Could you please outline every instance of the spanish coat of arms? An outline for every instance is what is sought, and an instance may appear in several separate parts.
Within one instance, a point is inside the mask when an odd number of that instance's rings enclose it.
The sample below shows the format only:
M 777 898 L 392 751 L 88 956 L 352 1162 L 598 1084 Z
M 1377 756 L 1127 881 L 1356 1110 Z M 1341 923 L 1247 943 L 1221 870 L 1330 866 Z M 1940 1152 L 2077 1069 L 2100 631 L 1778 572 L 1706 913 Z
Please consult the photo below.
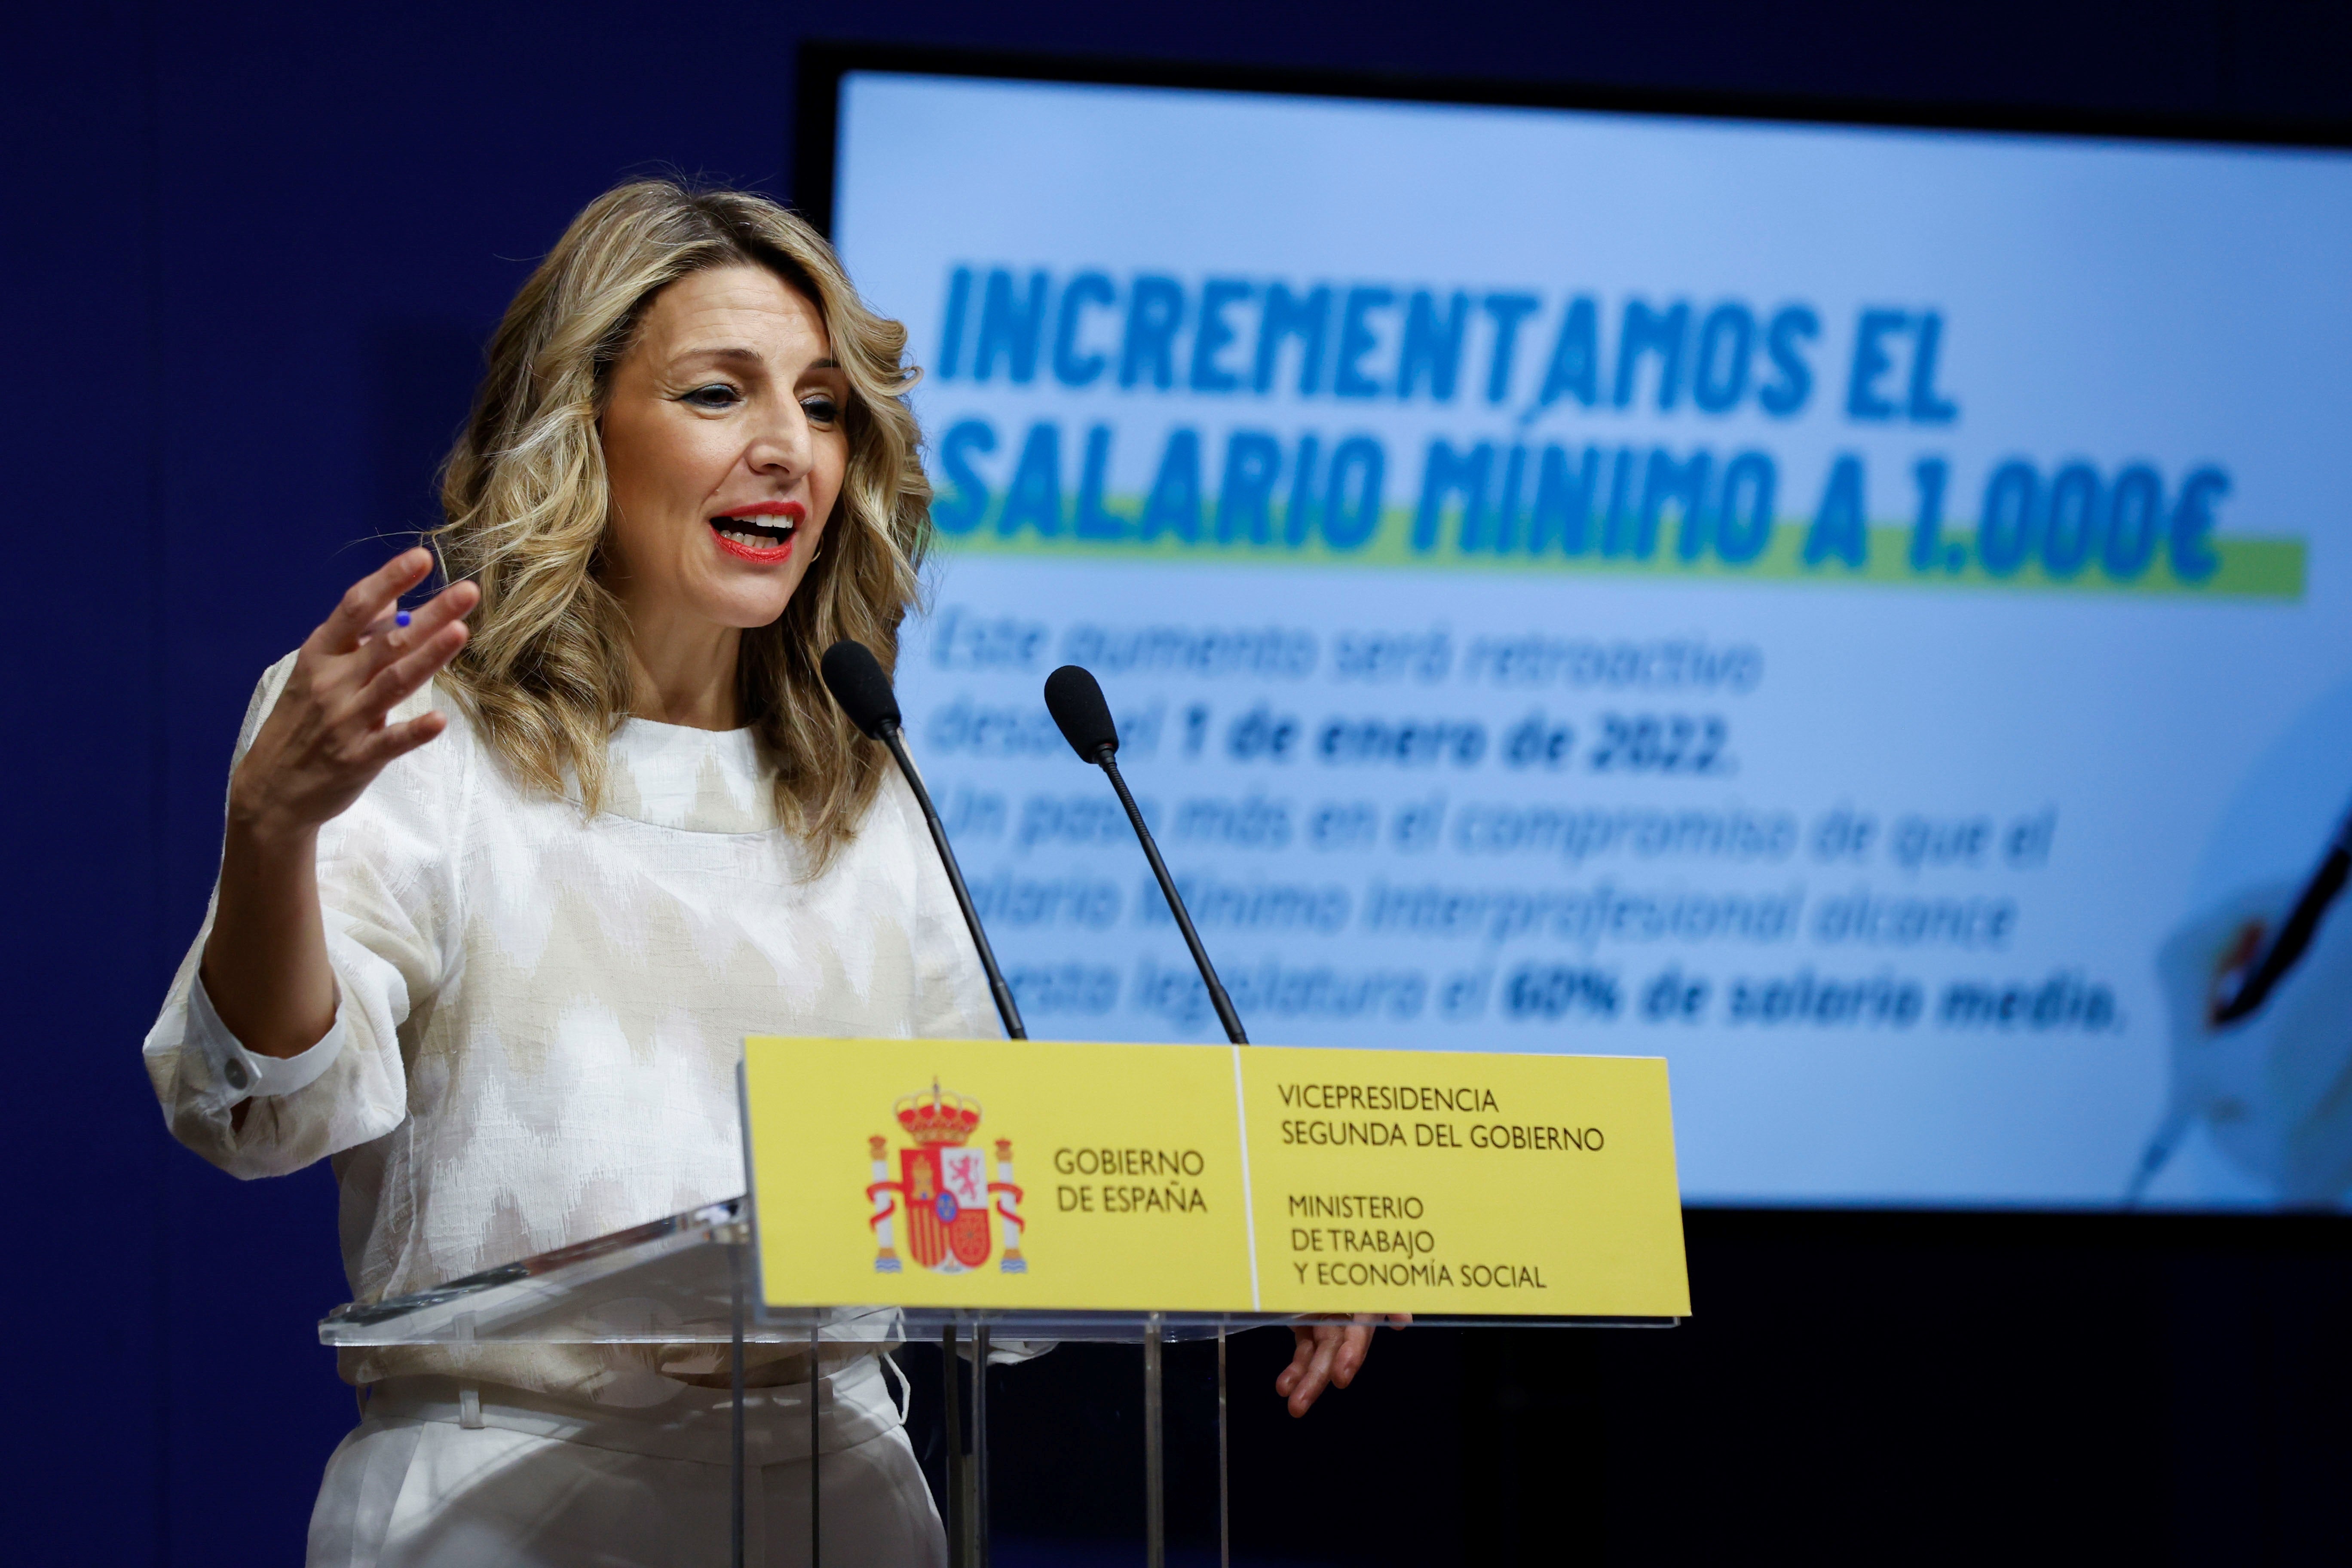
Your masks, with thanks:
M 878 1272 L 899 1272 L 902 1267 L 894 1244 L 894 1224 L 903 1220 L 907 1249 L 920 1267 L 940 1273 L 957 1274 L 982 1268 L 993 1250 L 991 1213 L 1003 1222 L 1003 1247 L 998 1268 L 1006 1274 L 1027 1271 L 1020 1246 L 1023 1223 L 1017 1206 L 1024 1194 L 1013 1181 L 1011 1142 L 994 1140 L 995 1167 L 992 1177 L 983 1150 L 970 1143 L 982 1118 L 979 1101 L 942 1090 L 936 1079 L 927 1096 L 919 1090 L 897 1101 L 894 1117 L 912 1145 L 898 1150 L 899 1179 L 889 1180 L 889 1140 L 877 1136 L 868 1139 L 873 1182 L 866 1188 L 877 1249 L 874 1268 Z

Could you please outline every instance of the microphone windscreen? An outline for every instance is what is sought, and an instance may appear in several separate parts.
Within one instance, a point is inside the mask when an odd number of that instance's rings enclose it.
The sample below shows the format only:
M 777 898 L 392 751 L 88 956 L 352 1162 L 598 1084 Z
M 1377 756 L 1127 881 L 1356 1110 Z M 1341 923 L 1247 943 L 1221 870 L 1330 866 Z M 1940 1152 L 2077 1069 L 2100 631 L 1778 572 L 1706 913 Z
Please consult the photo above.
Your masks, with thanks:
M 879 739 L 885 728 L 901 726 L 900 711 L 888 678 L 871 651 L 863 644 L 848 638 L 835 643 L 821 658 L 821 671 L 824 683 L 852 722 L 867 736 Z
M 1105 749 L 1116 752 L 1118 743 L 1115 722 L 1096 679 L 1087 669 L 1074 665 L 1058 668 L 1045 682 L 1045 699 L 1049 710 L 1062 732 L 1082 760 L 1097 763 Z

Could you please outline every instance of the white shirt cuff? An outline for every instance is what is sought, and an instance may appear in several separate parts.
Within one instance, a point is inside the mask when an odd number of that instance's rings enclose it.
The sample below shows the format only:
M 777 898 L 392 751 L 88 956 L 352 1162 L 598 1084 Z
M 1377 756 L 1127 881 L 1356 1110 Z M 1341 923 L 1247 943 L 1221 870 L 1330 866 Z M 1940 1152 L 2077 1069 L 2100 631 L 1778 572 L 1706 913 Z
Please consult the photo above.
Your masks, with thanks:
M 188 1042 L 206 1062 L 221 1105 L 227 1107 L 250 1098 L 287 1096 L 308 1086 L 326 1072 L 343 1050 L 349 1034 L 339 1006 L 334 1023 L 319 1041 L 292 1058 L 274 1058 L 247 1050 L 219 1018 L 199 974 L 193 979 L 190 1005 L 191 1029 Z

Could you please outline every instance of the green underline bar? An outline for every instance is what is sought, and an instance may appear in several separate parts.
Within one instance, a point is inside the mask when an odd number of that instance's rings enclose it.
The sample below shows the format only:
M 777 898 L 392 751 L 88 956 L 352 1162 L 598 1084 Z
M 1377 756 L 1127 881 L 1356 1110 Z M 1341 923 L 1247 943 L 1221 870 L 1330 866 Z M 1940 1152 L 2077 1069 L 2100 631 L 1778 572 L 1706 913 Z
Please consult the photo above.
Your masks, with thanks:
M 1661 526 L 1654 548 L 1646 557 L 1585 551 L 1462 550 L 1453 519 L 1433 550 L 1414 550 L 1410 542 L 1414 514 L 1407 508 L 1387 508 L 1372 538 L 1357 549 L 1335 549 L 1313 534 L 1300 543 L 1218 539 L 1208 525 L 1192 541 L 1171 531 L 1151 539 L 1088 537 L 1078 533 L 1072 515 L 1051 535 L 1025 526 L 1009 536 L 998 531 L 993 514 L 968 532 L 939 535 L 943 548 L 955 553 L 1002 558 L 1286 567 L 1360 567 L 1537 575 L 1573 575 L 1715 584 L 1758 583 L 2102 595 L 2161 595 L 2298 603 L 2306 592 L 2307 546 L 2300 538 L 2214 535 L 2205 541 L 2218 564 L 2201 582 L 2183 580 L 2161 548 L 2132 580 L 2116 581 L 2095 559 L 2063 579 L 2031 562 L 2002 576 L 1987 570 L 1969 531 L 1945 529 L 1927 569 L 1912 564 L 1913 531 L 1906 525 L 1873 524 L 1860 566 L 1835 556 L 1810 563 L 1804 560 L 1809 524 L 1782 519 L 1764 550 L 1750 561 L 1732 564 L 1710 554 L 1685 561 L 1676 550 L 1675 527 Z

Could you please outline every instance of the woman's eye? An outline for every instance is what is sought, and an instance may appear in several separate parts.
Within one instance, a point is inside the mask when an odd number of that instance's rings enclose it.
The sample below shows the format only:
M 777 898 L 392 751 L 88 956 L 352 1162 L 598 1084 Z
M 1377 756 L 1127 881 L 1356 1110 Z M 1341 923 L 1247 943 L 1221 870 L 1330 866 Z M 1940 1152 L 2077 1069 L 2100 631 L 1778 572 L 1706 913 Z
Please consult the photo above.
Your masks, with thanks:
M 714 410 L 730 408 L 741 402 L 741 395 L 735 388 L 722 384 L 715 384 L 695 389 L 684 395 L 683 401 L 697 407 Z
M 803 411 L 814 423 L 828 424 L 836 420 L 839 416 L 838 405 L 831 396 L 820 395 L 804 399 L 803 403 Z

